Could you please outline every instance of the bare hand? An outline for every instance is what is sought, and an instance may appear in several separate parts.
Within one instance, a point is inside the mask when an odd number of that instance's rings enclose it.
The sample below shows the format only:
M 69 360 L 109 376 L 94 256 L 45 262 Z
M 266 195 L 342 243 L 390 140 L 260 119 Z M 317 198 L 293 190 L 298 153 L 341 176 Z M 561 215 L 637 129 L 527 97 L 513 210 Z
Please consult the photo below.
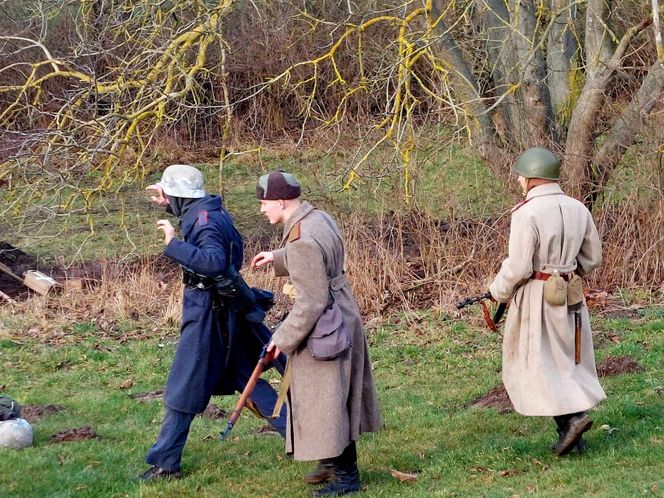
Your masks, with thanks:
M 273 343 L 275 342 L 270 342 L 270 343 L 267 348 L 267 352 L 270 352 L 274 350 L 274 354 L 273 358 L 276 359 L 281 353 L 280 349 Z
M 251 267 L 254 269 L 270 263 L 274 261 L 274 256 L 273 252 L 269 252 L 263 251 L 265 252 L 261 252 L 254 256 L 251 262 Z
M 146 191 L 152 191 L 156 192 L 156 195 L 151 196 L 151 200 L 156 204 L 162 207 L 166 207 L 168 204 L 168 200 L 163 191 L 161 187 L 155 184 L 146 187 Z
M 156 225 L 158 230 L 162 230 L 164 233 L 164 242 L 167 246 L 174 237 L 175 233 L 174 228 L 171 223 L 167 220 L 159 220 Z

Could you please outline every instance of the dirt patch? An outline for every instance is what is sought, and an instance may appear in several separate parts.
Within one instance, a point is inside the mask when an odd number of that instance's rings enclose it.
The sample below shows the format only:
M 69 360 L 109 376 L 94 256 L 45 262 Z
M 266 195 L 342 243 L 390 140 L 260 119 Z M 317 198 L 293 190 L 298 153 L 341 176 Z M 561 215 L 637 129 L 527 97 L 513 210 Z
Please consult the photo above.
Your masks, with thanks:
M 220 408 L 212 403 L 210 403 L 206 408 L 200 415 L 202 417 L 211 419 L 215 420 L 220 419 L 224 419 L 228 417 L 228 413 L 224 410 Z
M 490 391 L 486 394 L 472 401 L 470 405 L 473 408 L 493 408 L 500 413 L 507 413 L 513 411 L 513 407 L 505 387 L 501 384 Z
M 44 416 L 51 415 L 59 412 L 63 410 L 64 408 L 58 405 L 27 405 L 22 407 L 21 412 L 22 417 L 32 423 L 36 422 Z
M 74 281 L 82 288 L 90 289 L 96 287 L 101 281 L 104 275 L 112 277 L 116 275 L 138 273 L 142 267 L 149 265 L 156 278 L 165 282 L 172 282 L 180 277 L 179 265 L 162 255 L 143 257 L 130 262 L 91 261 L 64 269 L 34 257 L 4 241 L 0 241 L 0 262 L 9 268 L 14 274 L 22 279 L 24 273 L 29 270 L 37 270 L 53 278 L 59 282 Z M 22 282 L 0 271 L 0 289 L 11 298 L 18 301 L 27 300 L 33 293 Z
M 644 369 L 632 358 L 628 356 L 609 356 L 600 362 L 597 368 L 597 372 L 600 377 L 609 377 L 627 373 L 635 373 L 642 372 Z
M 162 400 L 164 391 L 162 390 L 158 390 L 156 391 L 142 393 L 138 393 L 130 395 L 131 398 L 140 401 L 145 402 L 157 400 Z
M 0 241 L 0 262 L 9 268 L 17 276 L 22 278 L 25 271 L 32 270 L 40 271 L 52 277 L 50 269 L 45 265 L 35 258 L 6 242 Z M 26 299 L 29 295 L 30 291 L 22 282 L 8 275 L 4 272 L 0 272 L 0 288 L 6 294 L 13 299 L 18 300 Z
M 51 436 L 51 441 L 55 443 L 92 439 L 100 437 L 92 427 L 88 426 L 78 428 L 70 429 L 55 434 Z
M 593 330 L 594 341 L 594 345 L 596 349 L 602 348 L 608 345 L 613 345 L 622 343 L 622 335 L 614 331 L 603 330 L 599 329 Z
M 601 311 L 601 315 L 606 318 L 623 319 L 639 319 L 643 316 L 634 309 L 630 308 L 618 307 L 620 308 L 612 308 Z

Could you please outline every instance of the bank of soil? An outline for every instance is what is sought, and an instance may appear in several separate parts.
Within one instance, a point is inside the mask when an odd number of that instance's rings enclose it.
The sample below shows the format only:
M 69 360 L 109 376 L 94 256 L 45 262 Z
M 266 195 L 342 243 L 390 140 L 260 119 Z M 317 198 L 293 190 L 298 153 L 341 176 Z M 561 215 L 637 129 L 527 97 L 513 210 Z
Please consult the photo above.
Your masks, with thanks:
M 53 443 L 57 443 L 83 440 L 92 439 L 100 437 L 92 427 L 88 426 L 83 427 L 70 429 L 63 431 L 57 433 L 51 436 L 51 440 Z
M 477 398 L 471 402 L 470 406 L 474 408 L 493 408 L 500 413 L 507 413 L 513 411 L 513 406 L 510 400 L 504 385 L 501 384 L 494 388 L 486 394 Z
M 63 407 L 56 405 L 26 405 L 21 408 L 21 417 L 32 423 L 36 422 L 45 416 L 57 413 L 63 410 Z
M 176 281 L 180 276 L 179 266 L 164 256 L 160 255 L 143 258 L 137 258 L 134 262 L 92 261 L 86 262 L 79 265 L 63 268 L 40 260 L 13 246 L 5 241 L 0 241 L 0 262 L 9 268 L 13 274 L 22 279 L 25 272 L 29 270 L 39 271 L 53 278 L 67 288 L 67 283 L 75 282 L 82 288 L 94 288 L 101 280 L 103 275 L 112 276 L 116 274 L 137 272 L 143 266 L 148 265 L 155 274 L 155 278 L 165 282 Z M 12 299 L 22 301 L 28 298 L 35 293 L 29 289 L 20 281 L 0 271 L 0 290 Z
M 628 356 L 608 356 L 600 362 L 597 368 L 597 372 L 600 377 L 609 377 L 629 373 L 638 373 L 644 370 L 642 366 L 637 363 L 634 359 Z
M 12 273 L 22 278 L 25 271 L 32 270 L 42 271 L 44 273 L 51 276 L 49 268 L 39 261 L 26 253 L 6 242 L 0 240 L 0 262 L 11 269 Z M 3 272 L 0 272 L 0 290 L 11 298 L 17 300 L 22 300 L 29 297 L 30 291 L 22 282 L 10 276 Z

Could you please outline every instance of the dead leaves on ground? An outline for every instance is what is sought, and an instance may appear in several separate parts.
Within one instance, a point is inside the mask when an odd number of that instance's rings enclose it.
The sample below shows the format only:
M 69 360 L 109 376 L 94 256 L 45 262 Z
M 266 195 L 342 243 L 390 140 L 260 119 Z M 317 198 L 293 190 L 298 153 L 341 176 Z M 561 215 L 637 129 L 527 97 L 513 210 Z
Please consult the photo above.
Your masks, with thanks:
M 397 479 L 402 482 L 413 482 L 417 480 L 418 478 L 418 474 L 408 473 L 403 472 L 393 469 L 390 470 L 391 475 Z

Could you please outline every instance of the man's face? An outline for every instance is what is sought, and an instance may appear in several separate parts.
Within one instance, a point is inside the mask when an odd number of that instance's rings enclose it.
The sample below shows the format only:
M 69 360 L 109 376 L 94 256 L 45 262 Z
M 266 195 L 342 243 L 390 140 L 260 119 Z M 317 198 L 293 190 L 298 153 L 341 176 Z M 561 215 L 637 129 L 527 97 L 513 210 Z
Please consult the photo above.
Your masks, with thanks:
M 528 179 L 522 176 L 518 176 L 518 180 L 519 184 L 521 187 L 524 194 L 527 194 L 527 187 Z
M 271 224 L 283 223 L 283 218 L 284 204 L 282 200 L 260 200 L 261 205 L 260 212 L 265 214 Z

